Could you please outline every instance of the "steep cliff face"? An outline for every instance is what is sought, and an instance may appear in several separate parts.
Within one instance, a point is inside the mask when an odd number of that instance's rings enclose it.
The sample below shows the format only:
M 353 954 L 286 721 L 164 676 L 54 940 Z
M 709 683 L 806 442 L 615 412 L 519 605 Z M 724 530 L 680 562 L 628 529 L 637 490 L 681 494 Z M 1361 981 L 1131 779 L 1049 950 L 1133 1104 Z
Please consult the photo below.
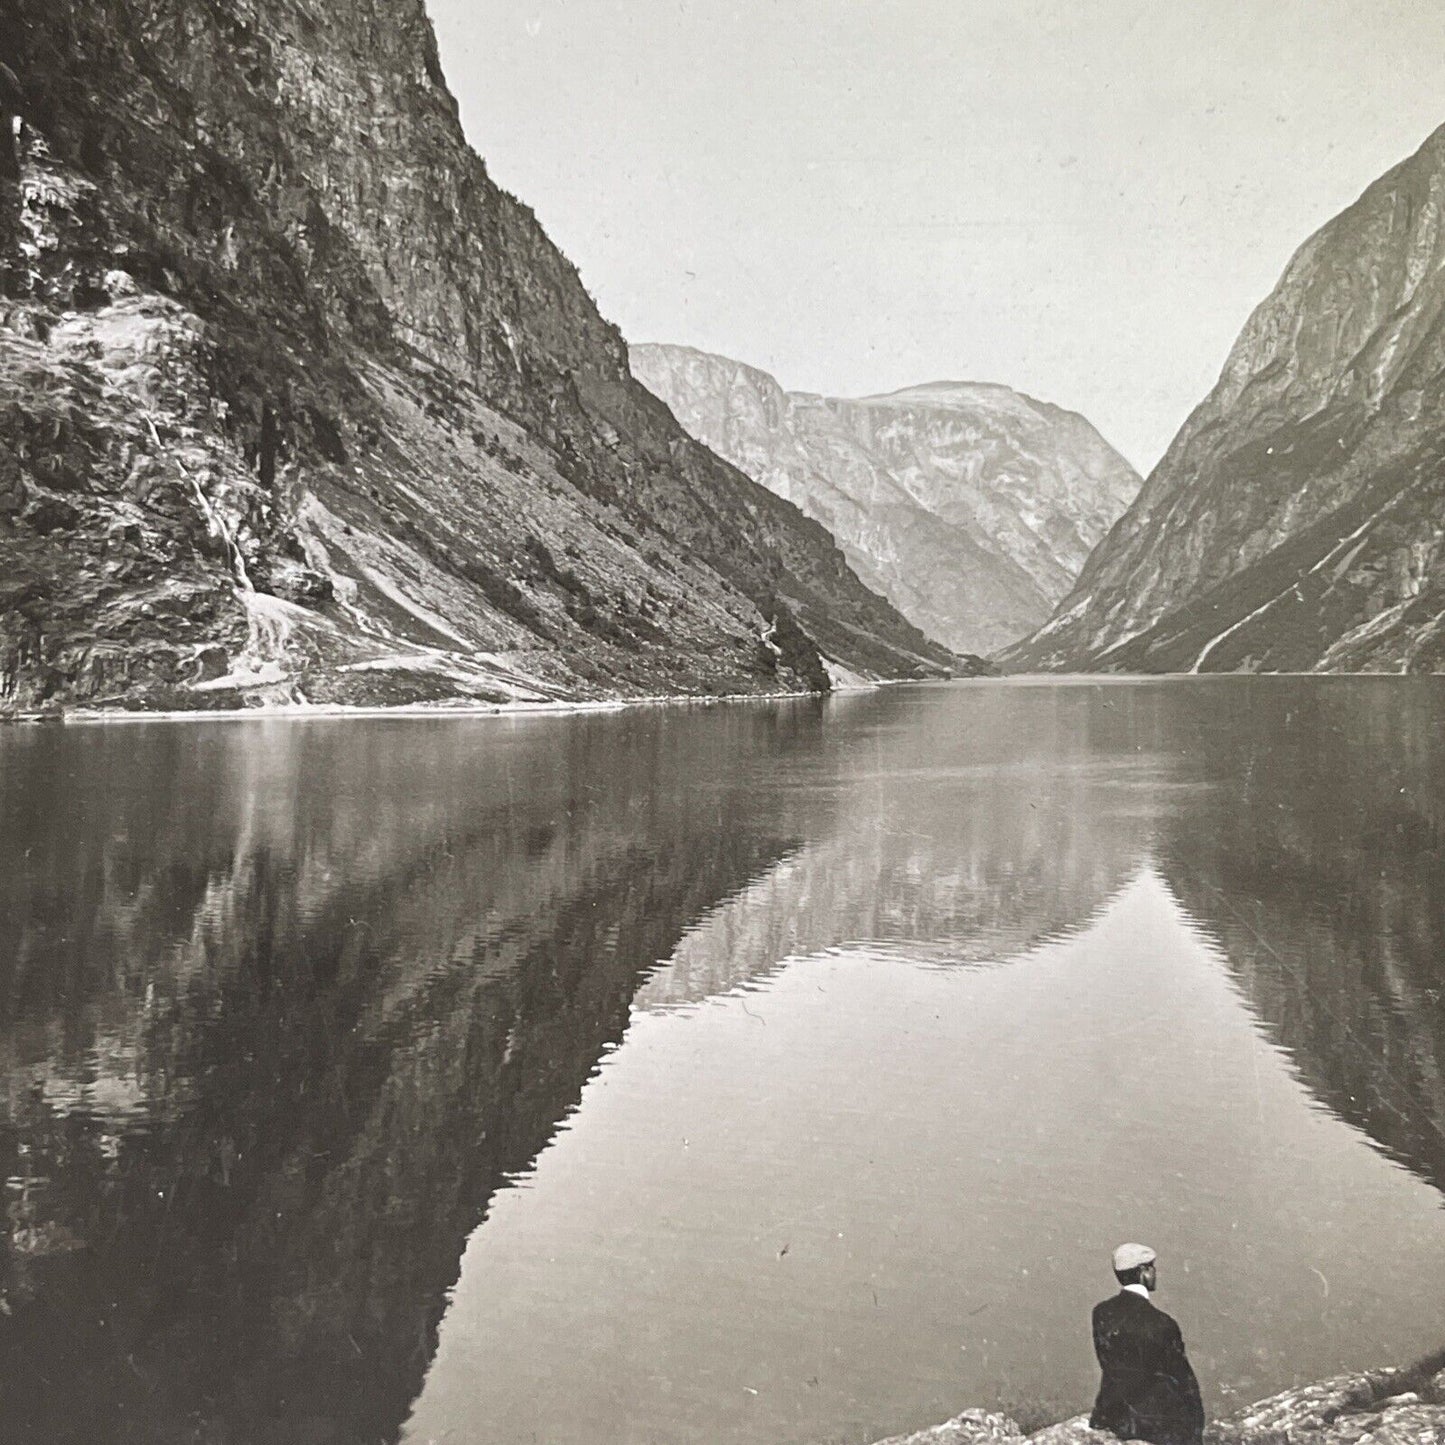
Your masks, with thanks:
M 667 403 L 690 433 L 830 529 L 859 575 L 923 630 L 961 652 L 990 653 L 1038 626 L 1069 587 L 1090 551 L 1136 493 L 1140 479 L 1083 418 L 999 386 L 943 382 L 856 401 L 785 392 L 772 376 L 735 361 L 679 346 L 645 345 L 631 349 L 634 373 Z
M 242 0 L 225 6 L 168 0 L 7 1 L 0 14 L 0 705 L 77 702 L 198 706 L 261 700 L 398 701 L 759 691 L 827 685 L 827 659 L 866 677 L 940 671 L 952 661 L 857 581 L 826 531 L 692 442 L 628 372 L 625 346 L 526 208 L 494 186 L 463 138 L 421 0 Z
M 1445 429 L 1441 403 L 1445 396 L 1445 231 L 1445 132 L 1444 127 L 1302 246 L 1272 293 L 1246 324 L 1212 393 L 1189 418 L 1133 504 L 1092 557 L 1051 621 L 1008 658 L 1017 666 L 1163 671 L 1424 671 L 1445 669 Z

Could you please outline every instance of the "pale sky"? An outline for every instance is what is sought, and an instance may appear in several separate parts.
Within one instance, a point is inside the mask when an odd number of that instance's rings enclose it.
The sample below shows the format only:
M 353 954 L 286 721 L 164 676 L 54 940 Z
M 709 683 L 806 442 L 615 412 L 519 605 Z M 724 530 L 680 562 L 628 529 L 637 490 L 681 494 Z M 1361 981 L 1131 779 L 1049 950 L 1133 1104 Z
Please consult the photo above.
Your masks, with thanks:
M 1440 0 L 427 0 L 468 135 L 498 182 L 527 202 L 628 340 L 686 343 L 762 366 L 789 388 L 853 396 L 939 379 L 999 381 L 1084 413 L 1140 470 L 1147 470 L 1216 378 L 1233 338 L 1302 240 L 1445 121 L 1445 4 Z

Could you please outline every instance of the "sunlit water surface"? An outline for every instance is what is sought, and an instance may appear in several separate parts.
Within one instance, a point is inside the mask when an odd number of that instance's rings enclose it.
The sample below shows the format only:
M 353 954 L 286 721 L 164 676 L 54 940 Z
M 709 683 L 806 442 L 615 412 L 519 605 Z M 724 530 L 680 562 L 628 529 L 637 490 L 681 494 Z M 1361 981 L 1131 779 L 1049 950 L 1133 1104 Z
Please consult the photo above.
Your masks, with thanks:
M 1441 828 L 1445 818 L 1444 688 L 1431 680 L 1210 680 L 1149 683 L 977 683 L 788 702 L 563 718 L 152 724 L 0 732 L 0 1059 L 7 1208 L 0 1282 L 8 1439 L 283 1442 L 864 1442 L 982 1404 L 1056 1416 L 1086 1409 L 1095 1383 L 1087 1312 L 1111 1287 L 1108 1250 L 1130 1237 L 1160 1250 L 1161 1303 L 1179 1319 L 1213 1411 L 1334 1370 L 1405 1360 L 1445 1344 L 1445 1028 Z

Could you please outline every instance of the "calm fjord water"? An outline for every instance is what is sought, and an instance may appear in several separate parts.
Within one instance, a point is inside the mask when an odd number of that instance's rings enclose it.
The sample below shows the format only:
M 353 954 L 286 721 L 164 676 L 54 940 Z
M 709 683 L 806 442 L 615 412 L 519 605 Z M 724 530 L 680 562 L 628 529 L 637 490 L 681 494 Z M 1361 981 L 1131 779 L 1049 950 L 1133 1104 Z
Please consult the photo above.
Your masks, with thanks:
M 1213 1409 L 1335 1370 L 1403 1359 L 1445 1344 L 1445 889 L 1445 688 L 1431 679 L 1207 679 L 1143 683 L 974 683 L 775 703 L 553 718 L 159 723 L 0 732 L 0 1015 L 6 1227 L 0 1270 L 5 1439 L 43 1441 L 862 1442 L 979 1404 L 1086 1409 L 1094 1384 L 1087 1311 L 1110 1287 L 1109 1248 L 1137 1236 L 1161 1251 L 1161 1303 L 1179 1318 Z

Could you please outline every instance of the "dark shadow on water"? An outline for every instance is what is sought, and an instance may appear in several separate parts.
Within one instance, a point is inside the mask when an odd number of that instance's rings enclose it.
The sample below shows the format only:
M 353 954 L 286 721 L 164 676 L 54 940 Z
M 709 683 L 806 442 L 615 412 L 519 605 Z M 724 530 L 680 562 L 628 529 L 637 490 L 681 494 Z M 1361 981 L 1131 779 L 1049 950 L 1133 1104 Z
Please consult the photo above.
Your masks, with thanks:
M 791 847 L 780 811 L 757 799 L 732 770 L 737 757 L 787 750 L 817 719 L 785 711 L 702 728 L 653 716 L 618 726 L 548 726 L 487 739 L 468 766 L 473 737 L 397 727 L 360 743 L 335 729 L 273 728 L 89 736 L 90 752 L 58 744 L 45 769 L 7 771 L 6 844 L 31 850 L 4 870 L 4 1159 L 9 1220 L 0 1339 L 7 1440 L 373 1440 L 393 1437 L 420 1384 L 464 1245 L 498 1186 L 529 1164 L 573 1107 L 598 1058 L 622 1036 L 642 967 L 670 951 L 687 923 Z M 126 759 L 122 777 L 95 756 L 114 748 Z M 152 816 L 155 798 L 172 799 L 169 815 Z M 709 784 L 705 805 L 684 783 Z
M 1433 688 L 1392 687 L 1389 680 L 1338 680 L 1317 683 L 1262 680 L 1230 696 L 1228 717 L 1199 712 L 1187 734 L 1192 762 L 1210 781 L 1185 810 L 1169 818 L 1161 842 L 1162 870 L 1188 911 L 1219 941 L 1237 984 L 1268 1032 L 1289 1052 L 1304 1084 L 1332 1111 L 1364 1132 L 1379 1148 L 1445 1192 L 1445 750 Z

